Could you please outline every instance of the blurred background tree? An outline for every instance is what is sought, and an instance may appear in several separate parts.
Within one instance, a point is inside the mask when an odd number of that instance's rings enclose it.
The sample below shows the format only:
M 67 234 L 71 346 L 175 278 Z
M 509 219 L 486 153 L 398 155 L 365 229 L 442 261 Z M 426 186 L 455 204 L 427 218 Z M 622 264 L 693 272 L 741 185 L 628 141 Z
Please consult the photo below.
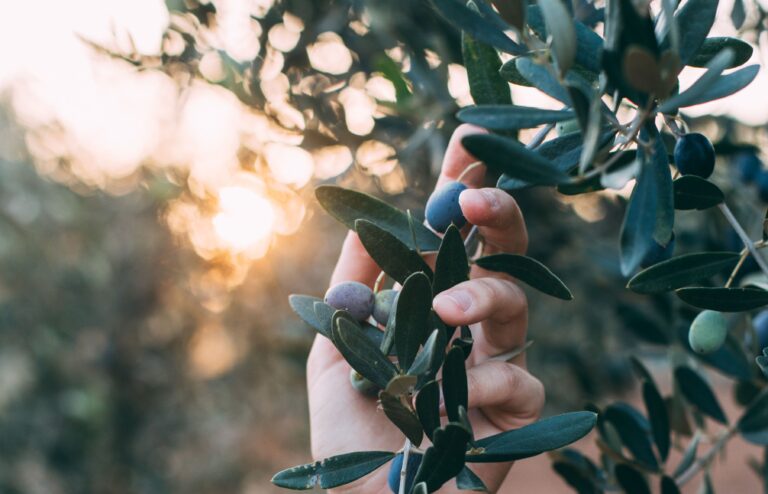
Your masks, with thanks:
M 303 363 L 313 336 L 287 309 L 288 293 L 323 293 L 344 231 L 316 207 L 311 186 L 328 181 L 385 196 L 420 215 L 460 107 L 472 103 L 457 31 L 436 15 L 427 2 L 408 0 L 272 0 L 57 2 L 40 0 L 7 5 L 0 26 L 0 84 L 4 95 L 0 117 L 0 263 L 0 491 L 12 493 L 143 492 L 269 492 L 268 478 L 278 469 L 309 460 Z M 632 331 L 664 316 L 665 300 L 650 303 L 623 290 L 615 238 L 626 197 L 624 192 L 559 199 L 552 209 L 551 192 L 532 190 L 517 195 L 529 224 L 532 255 L 553 267 L 576 293 L 596 294 L 565 306 L 532 294 L 530 367 L 547 385 L 550 411 L 581 406 L 584 400 L 632 391 L 629 351 L 654 357 L 654 347 L 641 345 Z M 756 233 L 762 221 L 755 190 L 731 181 L 730 157 L 746 145 L 764 146 L 768 107 L 765 70 L 751 87 L 730 98 L 696 108 L 686 115 L 693 126 L 718 141 L 722 159 L 715 181 L 740 202 L 732 205 Z M 724 2 L 713 34 L 742 36 L 757 48 L 753 57 L 761 59 L 766 46 L 765 12 L 761 3 Z M 681 215 L 677 232 L 679 252 L 705 247 L 735 248 L 721 219 Z M 573 6 L 582 21 L 600 26 L 602 4 L 578 1 Z M 533 107 L 553 104 L 536 91 L 513 85 L 513 99 Z M 751 335 L 744 320 L 739 335 Z M 611 357 L 594 360 L 596 350 Z

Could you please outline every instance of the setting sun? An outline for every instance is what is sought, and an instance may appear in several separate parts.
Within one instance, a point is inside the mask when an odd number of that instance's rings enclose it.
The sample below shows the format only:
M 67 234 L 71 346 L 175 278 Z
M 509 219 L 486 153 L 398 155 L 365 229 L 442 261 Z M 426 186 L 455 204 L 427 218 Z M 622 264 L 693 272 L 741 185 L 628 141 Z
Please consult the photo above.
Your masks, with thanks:
M 219 213 L 214 216 L 212 220 L 216 235 L 234 251 L 246 252 L 257 246 L 271 234 L 275 215 L 274 210 L 270 202 L 251 189 L 239 186 L 223 187 L 219 192 Z

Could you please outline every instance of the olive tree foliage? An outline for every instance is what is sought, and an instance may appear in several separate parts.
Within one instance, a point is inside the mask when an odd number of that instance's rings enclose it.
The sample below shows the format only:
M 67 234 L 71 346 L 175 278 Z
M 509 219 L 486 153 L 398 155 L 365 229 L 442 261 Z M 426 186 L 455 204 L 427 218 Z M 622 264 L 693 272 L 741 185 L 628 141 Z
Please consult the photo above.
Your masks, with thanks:
M 663 493 L 675 493 L 703 470 L 704 485 L 711 489 L 710 469 L 715 458 L 735 435 L 759 445 L 768 445 L 768 394 L 764 375 L 767 356 L 754 357 L 760 350 L 727 333 L 725 313 L 748 313 L 768 305 L 767 265 L 760 251 L 768 237 L 751 239 L 728 206 L 728 197 L 709 177 L 709 164 L 700 162 L 715 154 L 708 141 L 690 134 L 678 110 L 732 95 L 753 82 L 758 66 L 746 65 L 752 47 L 735 38 L 708 38 L 717 10 L 717 0 L 689 0 L 681 5 L 664 1 L 658 16 L 628 0 L 609 0 L 604 11 L 604 38 L 593 31 L 594 16 L 574 15 L 572 7 L 557 0 L 541 0 L 534 5 L 516 1 L 431 0 L 430 7 L 462 32 L 462 51 L 476 105 L 461 110 L 456 118 L 488 129 L 491 133 L 464 137 L 464 148 L 500 177 L 495 186 L 510 193 L 534 187 L 550 187 L 565 195 L 592 194 L 633 184 L 618 238 L 621 266 L 629 290 L 667 303 L 664 321 L 635 313 L 634 330 L 651 344 L 669 347 L 672 393 L 665 397 L 640 359 L 632 361 L 642 386 L 643 410 L 622 401 L 546 418 L 528 426 L 477 439 L 466 416 L 467 399 L 464 360 L 473 348 L 471 330 L 446 326 L 430 308 L 433 295 L 467 279 L 470 264 L 510 274 L 533 289 L 566 301 L 574 297 L 561 279 L 536 259 L 509 254 L 472 258 L 474 232 L 465 240 L 454 225 L 441 237 L 405 212 L 360 192 L 329 185 L 317 188 L 317 200 L 332 216 L 360 235 L 363 244 L 386 275 L 402 283 L 402 293 L 386 326 L 371 325 L 308 295 L 293 295 L 291 303 L 297 315 L 333 343 L 356 372 L 376 386 L 383 412 L 403 432 L 403 451 L 351 452 L 279 472 L 272 482 L 290 489 L 328 488 L 348 484 L 402 455 L 423 454 L 422 462 L 396 461 L 405 479 L 417 468 L 411 485 L 400 486 L 399 492 L 430 493 L 455 478 L 460 489 L 483 490 L 484 486 L 470 468 L 476 462 L 508 462 L 563 448 L 595 429 L 602 458 L 596 463 L 572 448 L 554 452 L 554 470 L 579 492 L 622 491 L 645 494 L 655 483 Z M 670 257 L 676 219 L 680 211 L 720 211 L 742 244 L 732 251 L 701 251 Z M 740 383 L 746 405 L 737 417 L 726 416 L 706 378 L 710 367 Z M 533 87 L 560 102 L 560 110 L 542 109 L 512 104 L 508 83 Z M 686 65 L 707 69 L 690 87 L 681 91 L 677 77 Z M 579 131 L 545 140 L 559 122 L 575 120 Z M 735 281 L 747 260 L 754 260 L 762 274 Z M 698 318 L 695 332 L 689 337 L 688 315 L 702 309 L 720 314 Z M 437 251 L 435 271 L 424 267 L 420 254 Z M 527 143 L 515 139 L 518 131 L 543 126 Z M 683 460 L 671 465 L 668 460 L 672 448 L 683 450 Z M 449 422 L 439 420 L 440 385 Z M 694 157 L 686 149 L 692 139 L 703 142 Z

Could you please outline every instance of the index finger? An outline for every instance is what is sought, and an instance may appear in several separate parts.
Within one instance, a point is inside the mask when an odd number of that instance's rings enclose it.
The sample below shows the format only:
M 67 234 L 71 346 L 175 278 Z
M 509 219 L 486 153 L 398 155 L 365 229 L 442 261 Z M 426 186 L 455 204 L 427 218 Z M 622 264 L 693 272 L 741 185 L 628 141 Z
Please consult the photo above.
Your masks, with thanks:
M 464 137 L 471 134 L 487 133 L 486 130 L 476 126 L 467 124 L 463 124 L 456 128 L 449 141 L 443 161 L 440 174 L 435 187 L 437 189 L 451 181 L 456 181 L 469 166 L 478 161 L 463 146 L 461 142 Z M 471 187 L 477 187 L 481 186 L 485 173 L 485 167 L 479 167 L 470 171 L 461 181 Z

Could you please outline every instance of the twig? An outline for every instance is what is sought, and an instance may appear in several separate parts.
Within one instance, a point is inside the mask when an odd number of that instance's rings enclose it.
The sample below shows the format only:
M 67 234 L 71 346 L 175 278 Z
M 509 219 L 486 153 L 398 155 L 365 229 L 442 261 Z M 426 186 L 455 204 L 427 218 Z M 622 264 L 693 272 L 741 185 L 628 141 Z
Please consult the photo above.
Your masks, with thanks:
M 708 466 L 727 443 L 730 438 L 736 433 L 735 424 L 727 430 L 704 455 L 700 457 L 694 462 L 692 466 L 676 479 L 679 487 L 681 487 L 693 478 L 699 471 Z
M 409 439 L 406 439 L 404 444 L 403 451 L 403 460 L 400 473 L 399 494 L 405 494 L 406 484 L 407 470 L 410 452 L 411 447 L 411 443 Z
M 727 220 L 729 222 L 741 239 L 745 246 L 753 257 L 764 274 L 768 277 L 768 265 L 755 247 L 753 243 L 731 211 L 727 204 L 723 202 L 718 206 Z
M 550 123 L 538 131 L 525 147 L 529 149 L 534 149 L 542 144 L 542 143 L 546 137 L 555 127 L 555 123 Z
M 745 261 L 749 255 L 749 250 L 745 247 L 741 252 L 739 261 L 738 262 L 732 271 L 724 287 L 729 288 L 732 284 L 739 271 L 743 265 Z

